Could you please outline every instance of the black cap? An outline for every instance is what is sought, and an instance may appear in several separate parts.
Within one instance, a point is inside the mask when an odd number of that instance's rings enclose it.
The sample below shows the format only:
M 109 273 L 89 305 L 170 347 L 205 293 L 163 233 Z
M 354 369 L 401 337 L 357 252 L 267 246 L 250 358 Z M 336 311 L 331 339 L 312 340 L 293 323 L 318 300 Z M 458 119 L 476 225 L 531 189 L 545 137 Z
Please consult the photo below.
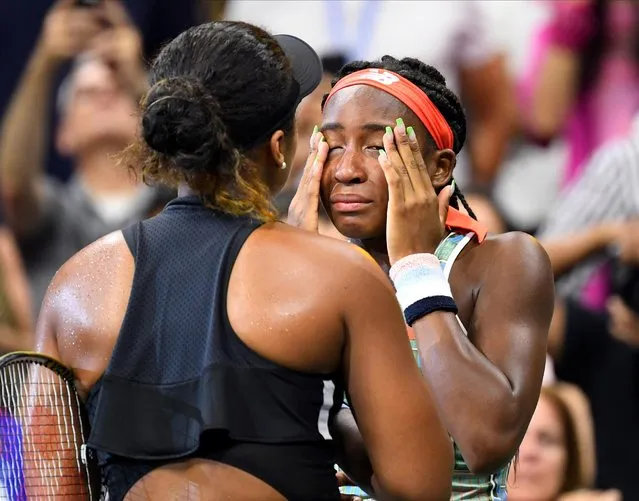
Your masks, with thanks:
M 317 88 L 323 77 L 323 71 L 320 58 L 310 45 L 298 38 L 290 35 L 275 35 L 274 38 L 278 43 L 289 60 L 293 74 L 293 81 L 287 95 L 283 97 L 282 103 L 276 111 L 259 123 L 254 123 L 254 133 L 243 138 L 241 145 L 244 149 L 249 149 L 263 141 L 282 126 L 285 122 L 291 118 L 302 99 L 310 94 Z
M 291 64 L 293 72 L 293 76 L 299 85 L 299 92 L 297 103 L 314 91 L 321 82 L 323 75 L 323 70 L 320 58 L 311 46 L 302 40 L 292 35 L 280 34 L 273 37 L 278 43 L 288 58 Z

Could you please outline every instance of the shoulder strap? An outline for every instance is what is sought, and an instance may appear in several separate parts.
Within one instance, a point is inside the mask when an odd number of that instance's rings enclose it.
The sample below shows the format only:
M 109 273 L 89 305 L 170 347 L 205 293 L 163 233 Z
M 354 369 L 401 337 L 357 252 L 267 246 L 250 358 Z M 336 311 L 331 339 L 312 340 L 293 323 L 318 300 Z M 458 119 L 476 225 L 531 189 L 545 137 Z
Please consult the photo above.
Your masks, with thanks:
M 435 254 L 438 258 L 447 280 L 449 280 L 451 270 L 456 259 L 467 244 L 472 240 L 475 235 L 472 231 L 464 234 L 458 233 L 453 231 L 445 237 L 436 249 Z M 465 327 L 457 315 L 456 317 L 464 334 L 468 334 Z
M 126 243 L 130 251 L 134 258 L 138 257 L 137 256 L 137 252 L 138 240 L 139 228 L 142 222 L 138 222 L 128 226 L 121 230 Z
M 436 249 L 435 254 L 438 258 L 447 279 L 449 278 L 452 267 L 456 259 L 464 248 L 472 239 L 475 235 L 472 231 L 465 234 L 451 232 L 442 241 Z

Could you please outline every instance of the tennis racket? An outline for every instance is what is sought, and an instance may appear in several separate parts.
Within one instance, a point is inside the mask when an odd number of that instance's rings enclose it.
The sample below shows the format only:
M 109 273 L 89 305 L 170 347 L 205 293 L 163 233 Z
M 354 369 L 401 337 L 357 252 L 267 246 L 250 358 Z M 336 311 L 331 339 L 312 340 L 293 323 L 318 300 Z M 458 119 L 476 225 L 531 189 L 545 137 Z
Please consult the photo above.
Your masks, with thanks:
M 74 385 L 73 371 L 54 359 L 40 354 L 27 352 L 13 352 L 0 357 L 0 500 L 25 501 L 32 499 L 45 500 L 54 499 L 96 501 L 100 499 L 100 478 L 96 461 L 87 451 L 85 443 L 88 432 L 88 422 Z

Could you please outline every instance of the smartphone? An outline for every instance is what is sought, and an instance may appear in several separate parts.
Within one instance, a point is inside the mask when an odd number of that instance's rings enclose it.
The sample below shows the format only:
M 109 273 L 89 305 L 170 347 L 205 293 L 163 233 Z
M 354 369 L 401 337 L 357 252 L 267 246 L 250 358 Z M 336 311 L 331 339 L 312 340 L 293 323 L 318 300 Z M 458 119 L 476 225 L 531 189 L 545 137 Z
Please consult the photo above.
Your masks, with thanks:
M 103 1 L 101 0 L 76 0 L 76 5 L 80 7 L 94 7 L 98 5 Z

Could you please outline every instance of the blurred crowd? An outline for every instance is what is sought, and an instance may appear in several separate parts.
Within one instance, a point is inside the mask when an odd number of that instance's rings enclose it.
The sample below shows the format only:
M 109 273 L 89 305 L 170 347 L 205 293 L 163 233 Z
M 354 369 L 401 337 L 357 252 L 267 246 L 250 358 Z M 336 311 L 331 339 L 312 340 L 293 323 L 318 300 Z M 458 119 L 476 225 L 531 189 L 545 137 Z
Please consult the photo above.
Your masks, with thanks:
M 639 500 L 639 486 L 633 479 L 639 447 L 639 121 L 639 0 L 459 0 L 439 1 L 365 0 L 358 1 L 188 0 L 30 0 L 26 2 L 0 2 L 0 32 L 2 68 L 0 75 L 0 353 L 31 348 L 38 313 L 48 284 L 59 267 L 76 252 L 103 235 L 158 212 L 174 193 L 148 186 L 118 163 L 117 156 L 137 134 L 136 106 L 146 90 L 146 64 L 162 45 L 189 26 L 213 19 L 242 20 L 304 38 L 323 56 L 325 77 L 319 88 L 302 102 L 296 114 L 300 148 L 288 184 L 274 202 L 284 215 L 295 191 L 313 126 L 321 122 L 321 100 L 337 70 L 348 60 L 378 58 L 384 55 L 415 57 L 438 68 L 461 98 L 469 118 L 469 142 L 458 160 L 455 176 L 474 212 L 496 233 L 519 230 L 535 235 L 547 250 L 556 276 L 557 302 L 549 339 L 545 387 L 509 478 L 509 501 Z M 324 213 L 321 232 L 342 239 Z

